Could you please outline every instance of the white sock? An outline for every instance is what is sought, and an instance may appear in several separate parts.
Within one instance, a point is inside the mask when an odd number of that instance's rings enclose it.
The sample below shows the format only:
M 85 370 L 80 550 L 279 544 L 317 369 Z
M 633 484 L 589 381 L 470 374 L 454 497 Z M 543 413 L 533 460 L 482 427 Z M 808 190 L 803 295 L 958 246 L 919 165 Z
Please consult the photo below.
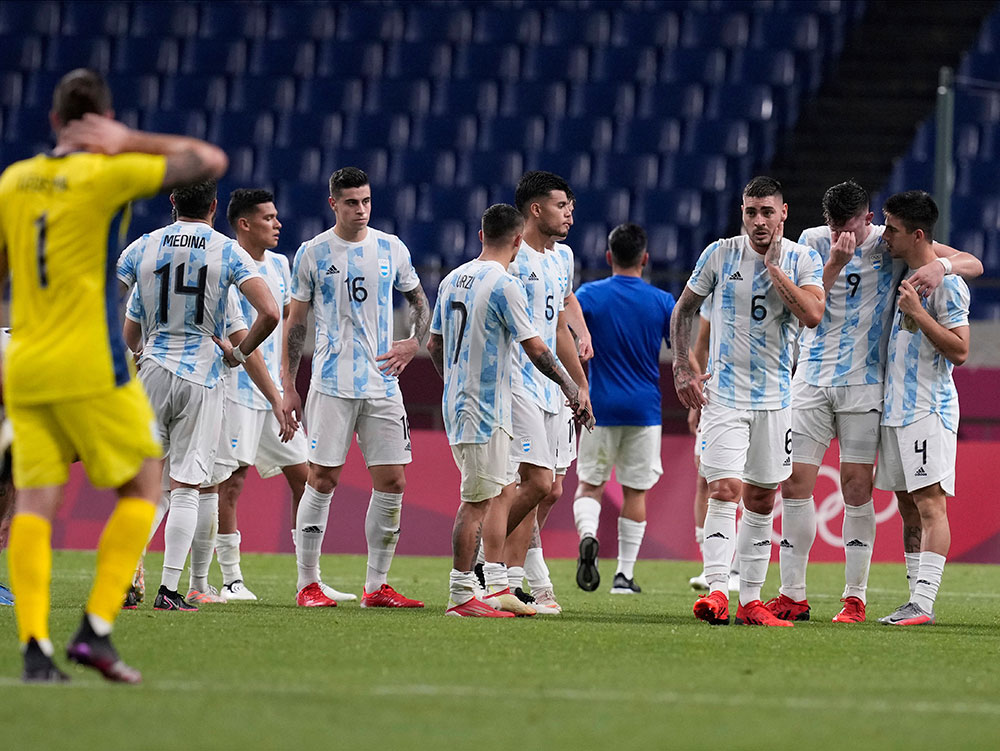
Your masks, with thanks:
M 460 605 L 465 603 L 474 598 L 474 592 L 475 576 L 473 572 L 461 572 L 452 568 L 449 579 L 450 605 Z
M 619 550 L 617 572 L 622 574 L 628 579 L 633 579 L 635 562 L 643 539 L 646 526 L 646 521 L 638 522 L 622 517 L 618 517 L 618 546 Z
M 238 529 L 236 532 L 227 534 L 218 534 L 216 540 L 216 553 L 223 577 L 223 584 L 230 584 L 235 581 L 243 579 L 240 563 L 241 559 L 240 552 L 241 535 Z
M 744 509 L 741 528 L 739 532 L 737 545 L 740 559 L 740 586 L 739 601 L 742 606 L 761 598 L 761 590 L 765 581 L 771 553 L 771 536 L 773 525 L 773 514 L 760 514 Z
M 911 600 L 927 613 L 933 612 L 933 608 L 942 578 L 946 557 L 930 551 L 921 551 L 920 556 L 919 572 Z
M 177 591 L 181 574 L 196 531 L 199 506 L 199 494 L 196 488 L 181 487 L 170 491 L 170 511 L 166 521 L 164 535 L 164 558 L 161 584 L 171 591 Z
M 208 575 L 215 547 L 218 524 L 218 509 L 219 497 L 218 493 L 200 493 L 197 525 L 192 543 L 190 569 L 190 588 L 203 592 L 208 591 Z
M 921 553 L 916 552 L 914 553 L 904 553 L 906 569 L 907 580 L 911 601 L 913 594 L 918 577 Z
M 526 581 L 533 592 L 547 589 L 552 589 L 553 585 L 550 578 L 550 573 L 544 558 L 542 547 L 528 548 L 524 568 Z
M 517 588 L 523 588 L 523 582 L 525 571 L 523 567 L 519 566 L 512 567 L 508 567 L 508 585 L 512 592 Z
M 816 536 L 816 516 L 814 498 L 811 496 L 804 499 L 782 499 L 781 530 L 782 536 L 779 553 L 779 566 L 781 582 L 779 592 L 796 601 L 806 600 L 806 570 L 810 551 Z
M 152 525 L 147 542 L 147 546 L 152 539 L 166 515 L 170 505 L 170 491 L 168 489 L 162 491 L 157 504 Z
M 298 542 L 296 553 L 298 574 L 297 589 L 300 590 L 312 583 L 320 581 L 319 566 L 320 553 L 326 529 L 333 492 L 321 494 L 308 484 L 306 484 L 297 512 L 296 527 L 298 534 Z
M 845 506 L 842 534 L 845 548 L 845 583 L 844 598 L 855 597 L 866 603 L 866 592 L 876 530 L 876 522 L 873 500 L 857 507 Z
M 593 536 L 596 540 L 599 524 L 599 519 L 601 508 L 601 502 L 588 496 L 580 496 L 574 500 L 573 507 L 574 520 L 578 534 L 581 540 L 585 536 Z
M 720 591 L 728 595 L 728 583 L 729 573 L 736 547 L 736 520 L 737 504 L 710 498 L 704 527 L 705 537 L 703 549 L 704 572 L 711 591 Z
M 695 526 L 695 540 L 700 549 L 704 542 L 705 533 L 704 532 L 704 527 Z
M 475 562 L 477 564 L 485 564 L 486 560 L 485 558 L 484 547 L 481 541 L 480 541 L 477 548 L 477 552 Z
M 483 570 L 486 590 L 492 593 L 500 592 L 509 587 L 507 566 L 503 563 L 485 562 Z
M 91 613 L 87 613 L 86 616 L 91 628 L 98 637 L 107 636 L 112 632 L 112 624 L 101 617 Z
M 377 591 L 387 582 L 387 577 L 399 537 L 402 494 L 389 493 L 373 490 L 365 520 L 365 528 L 368 550 L 368 559 L 365 591 L 371 593 Z

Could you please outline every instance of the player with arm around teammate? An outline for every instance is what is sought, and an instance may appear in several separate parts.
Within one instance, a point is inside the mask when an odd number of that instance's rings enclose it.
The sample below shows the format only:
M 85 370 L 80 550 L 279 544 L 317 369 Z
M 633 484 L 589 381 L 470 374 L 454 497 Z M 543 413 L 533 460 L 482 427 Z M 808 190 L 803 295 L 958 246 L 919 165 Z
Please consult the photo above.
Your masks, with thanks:
M 791 622 L 774 617 L 759 600 L 770 556 L 773 505 L 777 486 L 791 472 L 791 356 L 800 324 L 814 328 L 822 317 L 824 296 L 819 255 L 813 250 L 784 239 L 781 232 L 787 213 L 778 181 L 768 177 L 754 177 L 743 191 L 742 216 L 747 235 L 712 242 L 702 254 L 672 315 L 671 335 L 674 357 L 674 382 L 681 403 L 688 408 L 702 405 L 702 469 L 710 487 L 704 546 L 705 574 L 711 590 L 694 604 L 695 616 L 712 624 L 728 624 L 728 573 L 735 546 L 739 551 L 741 579 L 737 624 L 791 626 Z M 704 298 L 712 292 L 711 376 L 700 375 L 691 367 L 688 356 L 692 323 Z M 738 543 L 736 538 L 736 507 L 742 496 L 744 510 Z

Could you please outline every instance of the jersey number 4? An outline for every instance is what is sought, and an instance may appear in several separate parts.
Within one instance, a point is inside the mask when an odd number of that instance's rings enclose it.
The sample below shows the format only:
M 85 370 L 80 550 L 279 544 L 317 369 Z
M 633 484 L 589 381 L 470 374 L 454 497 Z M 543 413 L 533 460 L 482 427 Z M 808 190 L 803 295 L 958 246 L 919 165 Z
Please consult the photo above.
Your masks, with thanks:
M 192 286 L 185 283 L 185 264 L 181 263 L 175 268 L 175 275 L 174 294 L 193 296 L 196 298 L 195 325 L 201 325 L 204 320 L 205 297 L 208 267 L 204 266 L 198 270 L 197 284 Z M 170 265 L 166 264 L 155 270 L 154 274 L 160 278 L 159 313 L 158 318 L 160 323 L 167 323 L 170 292 Z

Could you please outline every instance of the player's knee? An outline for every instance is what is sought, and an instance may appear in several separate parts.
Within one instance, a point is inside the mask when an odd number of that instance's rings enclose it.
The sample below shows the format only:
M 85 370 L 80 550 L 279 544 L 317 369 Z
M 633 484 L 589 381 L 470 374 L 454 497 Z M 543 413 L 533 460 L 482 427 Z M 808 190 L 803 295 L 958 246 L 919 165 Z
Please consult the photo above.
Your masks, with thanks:
M 709 491 L 710 497 L 721 501 L 732 502 L 737 502 L 740 500 L 742 491 L 742 484 L 740 480 L 736 478 L 724 478 L 709 483 Z

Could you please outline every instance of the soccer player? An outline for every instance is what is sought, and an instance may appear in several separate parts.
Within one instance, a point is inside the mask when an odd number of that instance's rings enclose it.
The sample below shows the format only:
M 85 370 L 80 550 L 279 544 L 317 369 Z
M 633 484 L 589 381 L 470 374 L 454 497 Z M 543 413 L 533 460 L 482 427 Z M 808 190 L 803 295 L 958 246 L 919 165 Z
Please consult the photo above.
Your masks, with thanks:
M 488 512 L 494 500 L 512 480 L 509 456 L 513 430 L 510 403 L 510 374 L 514 366 L 513 349 L 517 342 L 540 371 L 556 383 L 570 402 L 577 405 L 578 388 L 560 366 L 529 320 L 527 299 L 523 285 L 505 270 L 520 250 L 524 218 L 513 206 L 498 203 L 484 212 L 480 237 L 483 246 L 480 256 L 451 272 L 441 283 L 434 311 L 428 348 L 434 364 L 445 381 L 442 412 L 454 457 L 462 475 L 461 500 L 453 535 L 453 569 L 450 575 L 450 597 L 447 615 L 469 617 L 506 617 L 535 614 L 533 607 L 522 605 L 508 590 L 492 593 L 489 599 L 501 604 L 504 598 L 513 599 L 516 610 L 495 609 L 475 597 L 473 563 L 479 538 L 490 554 L 502 548 L 506 532 L 506 515 Z
M 64 75 L 55 87 L 50 122 L 57 137 L 54 150 L 11 165 L 0 177 L 0 275 L 10 270 L 12 337 L 5 364 L 4 401 L 14 431 L 13 472 L 18 495 L 10 533 L 9 561 L 19 639 L 24 656 L 25 682 L 61 682 L 68 679 L 54 664 L 48 623 L 52 522 L 62 502 L 70 462 L 78 455 L 93 485 L 117 489 L 118 501 L 98 542 L 97 571 L 81 625 L 67 646 L 67 658 L 98 670 L 108 680 L 137 683 L 142 675 L 119 658 L 109 636 L 151 524 L 158 487 L 160 447 L 152 430 L 153 414 L 141 385 L 135 379 L 120 335 L 117 286 L 109 272 L 115 259 L 108 251 L 122 239 L 120 219 L 128 202 L 173 186 L 223 174 L 229 163 L 223 151 L 196 139 L 138 132 L 112 120 L 111 93 L 102 76 L 81 68 Z
M 782 485 L 782 537 L 780 545 L 781 588 L 778 595 L 765 605 L 781 618 L 808 621 L 810 610 L 806 595 L 806 571 L 809 552 L 816 533 L 814 490 L 820 465 L 834 435 L 839 439 L 841 485 L 844 502 L 843 538 L 845 558 L 845 585 L 842 609 L 832 620 L 839 623 L 864 622 L 868 576 L 875 535 L 875 514 L 872 498 L 873 471 L 878 448 L 887 342 L 893 313 L 893 298 L 907 266 L 901 259 L 890 257 L 881 225 L 873 225 L 867 190 L 852 180 L 829 187 L 821 200 L 826 225 L 805 230 L 798 241 L 815 249 L 826 263 L 822 272 L 827 304 L 819 326 L 801 332 L 798 365 L 792 383 L 793 420 L 792 435 L 793 466 L 791 475 Z M 938 286 L 948 269 L 971 279 L 982 273 L 982 264 L 973 256 L 928 240 L 935 254 L 926 265 L 914 272 L 911 283 L 926 296 Z M 916 559 L 920 548 L 910 555 Z
M 219 383 L 224 367 L 242 365 L 277 325 L 279 311 L 267 284 L 260 278 L 254 261 L 236 242 L 212 229 L 217 206 L 217 182 L 209 180 L 174 189 L 170 196 L 178 220 L 135 241 L 122 253 L 118 265 L 118 279 L 127 289 L 136 284 L 135 307 L 128 310 L 125 331 L 126 342 L 133 351 L 141 350 L 139 377 L 151 401 L 169 464 L 170 491 L 169 510 L 164 530 L 164 558 L 161 582 L 154 604 L 155 610 L 197 610 L 177 592 L 180 577 L 197 528 L 213 527 L 219 497 L 212 481 L 222 422 L 225 394 Z M 228 295 L 231 286 L 237 286 L 259 314 L 237 347 L 224 342 Z M 250 361 L 248 367 L 262 366 L 259 354 Z M 276 388 L 272 397 L 281 405 Z
M 292 494 L 292 525 L 307 478 L 306 441 L 304 432 L 296 431 L 289 442 L 280 441 L 281 428 L 267 400 L 246 371 L 236 370 L 229 375 L 226 382 L 227 400 L 224 425 L 216 463 L 227 468 L 220 474 L 232 473 L 219 486 L 219 527 L 214 546 L 223 575 L 222 597 L 229 601 L 252 601 L 258 598 L 245 586 L 240 563 L 240 535 L 237 525 L 236 508 L 250 465 L 255 465 L 262 479 L 284 473 Z M 227 210 L 227 218 L 239 244 L 253 258 L 258 272 L 279 305 L 279 320 L 275 329 L 259 347 L 270 378 L 277 388 L 280 384 L 281 348 L 283 337 L 283 319 L 287 317 L 290 300 L 291 276 L 287 257 L 272 250 L 278 244 L 281 226 L 272 193 L 266 190 L 238 189 L 232 193 Z M 238 300 L 244 319 L 253 322 L 256 312 L 245 297 L 231 289 L 230 297 Z M 209 592 L 207 578 L 191 583 L 192 589 Z
M 909 191 L 893 195 L 884 203 L 885 227 L 883 238 L 892 256 L 906 262 L 909 272 L 899 285 L 897 303 L 889 337 L 884 409 L 881 420 L 881 452 L 874 484 L 880 489 L 895 491 L 904 523 L 920 541 L 919 559 L 908 602 L 878 622 L 898 626 L 934 624 L 934 605 L 951 541 L 946 499 L 954 495 L 959 402 L 952 374 L 953 366 L 964 364 L 969 352 L 969 289 L 962 278 L 949 273 L 930 295 L 923 298 L 911 280 L 915 272 L 938 258 L 931 244 L 939 210 L 930 196 L 922 191 Z
M 694 604 L 695 616 L 712 624 L 729 623 L 727 583 L 734 547 L 739 549 L 741 579 L 736 624 L 789 626 L 793 623 L 777 618 L 759 600 L 770 556 L 773 505 L 776 488 L 791 472 L 791 354 L 800 324 L 815 328 L 823 315 L 822 263 L 816 251 L 781 237 L 787 211 L 778 181 L 768 177 L 754 177 L 743 190 L 742 221 L 748 234 L 711 243 L 701 255 L 674 312 L 671 331 L 674 356 L 674 382 L 681 403 L 688 408 L 702 406 L 702 469 L 710 489 L 703 550 L 709 592 Z M 691 325 L 705 296 L 714 292 L 711 311 L 711 376 L 699 374 L 689 363 Z M 737 544 L 736 540 L 736 506 L 742 496 L 745 507 Z M 701 387 L 707 379 L 707 399 Z
M 558 254 L 546 250 L 554 241 L 567 235 L 572 222 L 573 205 L 570 188 L 564 179 L 550 172 L 532 170 L 522 176 L 515 190 L 515 205 L 526 219 L 520 252 L 507 270 L 525 285 L 531 319 L 547 347 L 556 353 L 563 366 L 579 388 L 579 400 L 583 410 L 591 414 L 587 382 L 564 310 L 568 279 L 563 261 Z M 512 459 L 519 467 L 520 483 L 509 502 L 508 538 L 504 553 L 508 566 L 519 567 L 525 560 L 537 519 L 535 512 L 539 505 L 552 491 L 557 461 L 556 451 L 560 430 L 564 428 L 559 419 L 562 399 L 555 384 L 541 374 L 523 351 L 518 348 L 512 379 L 514 441 L 512 445 Z M 532 593 L 533 606 L 541 614 L 556 614 L 562 611 L 552 589 Z M 486 581 L 487 587 L 502 588 L 518 584 L 504 573 L 496 579 Z
M 12 469 L 11 443 L 13 435 L 9 421 L 3 416 L 0 420 L 0 458 L 2 464 L 0 468 L 0 554 L 6 547 L 15 504 L 15 490 L 13 484 Z M 14 602 L 13 594 L 7 586 L 0 584 L 0 605 L 12 606 Z M 9 330 L 3 329 L 0 333 L 0 337 L 9 338 Z
M 311 307 L 315 315 L 316 343 L 305 423 L 308 436 L 308 480 L 297 512 L 297 603 L 302 606 L 333 606 L 337 603 L 320 587 L 319 558 L 333 494 L 355 432 L 374 485 L 365 522 L 369 561 L 361 607 L 423 607 L 423 603 L 401 595 L 386 582 L 398 538 L 406 466 L 411 460 L 409 427 L 397 379 L 427 336 L 430 310 L 405 244 L 397 237 L 368 226 L 372 197 L 368 176 L 356 167 L 345 167 L 333 172 L 329 182 L 329 204 L 336 218 L 335 225 L 302 245 L 295 255 L 284 349 L 283 389 L 286 415 L 298 414 L 302 403 L 294 385 L 305 338 L 307 313 Z M 392 287 L 400 291 L 409 303 L 410 328 L 406 338 L 393 342 Z
M 619 556 L 611 594 L 630 594 L 642 592 L 634 577 L 634 568 L 646 526 L 645 496 L 661 476 L 661 395 L 659 385 L 659 355 L 662 340 L 669 344 L 669 319 L 675 303 L 672 295 L 646 283 L 641 277 L 648 260 L 646 232 L 637 224 L 625 223 L 614 228 L 608 238 L 607 260 L 612 270 L 612 277 L 582 285 L 577 294 L 595 345 L 595 355 L 590 364 L 595 431 L 581 434 L 578 463 L 579 483 L 573 509 L 580 540 L 576 581 L 580 588 L 591 592 L 599 586 L 597 534 L 602 495 L 613 468 L 623 491 L 623 504 L 618 521 Z

